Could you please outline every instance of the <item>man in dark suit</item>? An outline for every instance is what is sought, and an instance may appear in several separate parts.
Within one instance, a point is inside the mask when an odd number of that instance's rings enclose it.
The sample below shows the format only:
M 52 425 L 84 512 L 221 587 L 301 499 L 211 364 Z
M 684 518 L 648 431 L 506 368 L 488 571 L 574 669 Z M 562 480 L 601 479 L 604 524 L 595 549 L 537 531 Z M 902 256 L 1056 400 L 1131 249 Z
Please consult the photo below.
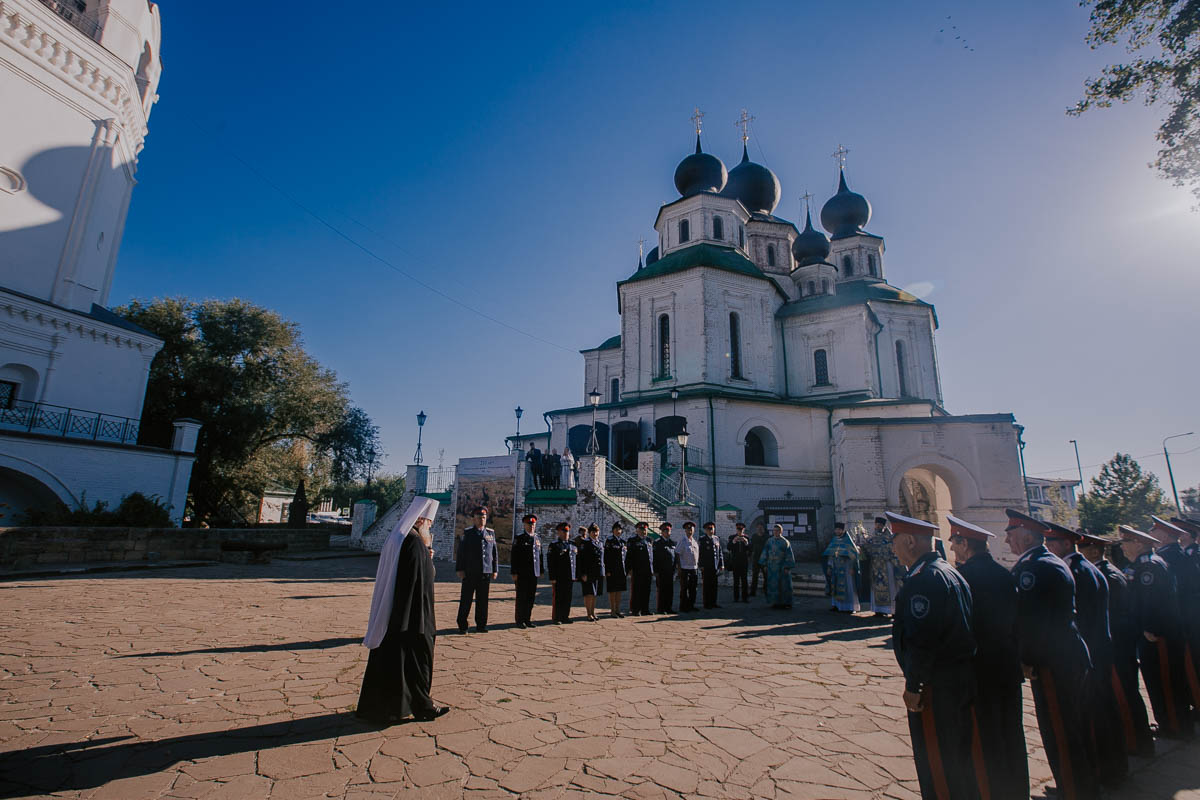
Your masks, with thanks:
M 893 651 L 904 676 L 903 701 L 907 710 L 912 749 L 923 800 L 974 800 L 980 796 L 971 757 L 972 726 L 970 707 L 976 690 L 971 659 L 977 649 L 972 632 L 972 596 L 964 578 L 938 555 L 932 542 L 938 535 L 937 525 L 887 512 L 894 536 L 892 542 L 894 554 L 908 572 L 904 583 L 897 595 L 892 631 Z
M 1028 763 L 1023 721 L 1022 674 L 1014 631 L 1017 597 L 1015 580 L 1011 572 L 993 559 L 987 547 L 993 533 L 951 515 L 946 515 L 951 527 L 950 548 L 956 560 L 956 568 L 969 585 L 972 597 L 972 630 L 977 646 L 973 664 L 977 687 L 974 710 L 986 775 L 979 779 L 985 780 L 990 798 L 1029 798 Z
M 459 540 L 456 555 L 456 573 L 461 581 L 460 600 L 457 618 L 459 633 L 465 634 L 473 597 L 475 604 L 475 619 L 477 632 L 487 633 L 488 609 L 490 582 L 498 577 L 496 536 L 494 530 L 486 527 L 488 508 L 478 505 L 472 512 L 473 526 L 466 529 Z
M 1011 552 L 1019 557 L 1012 571 L 1016 581 L 1018 594 L 1015 632 L 1024 675 L 1031 683 L 1040 732 L 1060 798 L 1068 800 L 1097 798 L 1099 789 L 1083 704 L 1091 662 L 1086 645 L 1076 625 L 1074 580 L 1067 565 L 1045 547 L 1044 539 L 1047 528 L 1044 523 L 1022 512 L 1007 508 L 1006 540 Z
M 515 623 L 518 628 L 530 628 L 534 627 L 531 617 L 536 598 L 537 584 L 543 568 L 543 559 L 541 542 L 536 532 L 537 516 L 531 513 L 524 516 L 522 520 L 524 529 L 522 533 L 514 537 L 511 553 L 511 572 L 515 587 Z
M 668 522 L 664 522 L 660 525 L 659 536 L 653 543 L 653 568 L 656 576 L 657 596 L 656 613 L 672 613 L 674 578 L 677 567 L 676 560 L 676 546 L 672 536 L 672 525 Z
M 625 570 L 630 582 L 630 616 L 636 616 L 650 614 L 650 595 L 653 570 L 652 542 L 647 538 L 648 522 L 640 521 L 635 525 L 636 535 L 629 541 L 626 553 Z
M 532 478 L 534 490 L 543 489 L 543 457 L 541 452 L 532 441 L 529 447 L 529 451 L 527 457 Z

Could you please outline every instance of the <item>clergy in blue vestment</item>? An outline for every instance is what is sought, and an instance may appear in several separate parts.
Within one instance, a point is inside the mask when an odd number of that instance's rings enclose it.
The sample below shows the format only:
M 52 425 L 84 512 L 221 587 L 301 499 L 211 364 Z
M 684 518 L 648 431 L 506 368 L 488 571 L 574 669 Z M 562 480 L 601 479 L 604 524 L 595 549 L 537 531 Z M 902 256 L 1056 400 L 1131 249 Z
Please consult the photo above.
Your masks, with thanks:
M 765 567 L 766 575 L 764 588 L 767 600 L 773 608 L 792 608 L 792 579 L 791 572 L 795 564 L 795 559 L 789 542 L 783 535 L 783 527 L 777 524 L 772 528 L 772 535 L 764 545 L 759 561 Z
M 838 522 L 835 526 L 834 537 L 823 553 L 829 558 L 830 570 L 832 611 L 855 612 L 861 610 L 855 584 L 855 576 L 860 555 L 859 549 L 845 529 L 844 523 Z

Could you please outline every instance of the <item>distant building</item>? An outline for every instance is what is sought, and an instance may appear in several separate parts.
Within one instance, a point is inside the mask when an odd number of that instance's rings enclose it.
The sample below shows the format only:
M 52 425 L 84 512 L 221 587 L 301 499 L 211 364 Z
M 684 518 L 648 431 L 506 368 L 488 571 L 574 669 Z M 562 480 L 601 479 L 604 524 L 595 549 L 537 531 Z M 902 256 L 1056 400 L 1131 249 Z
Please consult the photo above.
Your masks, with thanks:
M 1074 479 L 1053 479 L 1033 477 L 1026 477 L 1026 485 L 1030 506 L 1035 517 L 1048 521 L 1053 521 L 1073 527 L 1079 525 L 1076 489 L 1081 483 Z M 1070 515 L 1067 521 L 1053 519 L 1053 514 L 1056 503 Z
M 261 499 L 257 522 L 277 524 L 287 521 L 291 504 L 295 493 L 294 489 L 276 488 L 265 491 Z
M 162 499 L 178 522 L 183 513 L 200 423 L 182 419 L 158 441 L 142 430 L 141 419 L 149 367 L 163 341 L 107 309 L 118 252 L 161 69 L 159 6 L 144 0 L 4 0 L 0 2 L 0 202 L 0 512 L 0 525 L 10 524 L 28 508 L 105 501 L 113 506 L 133 491 Z

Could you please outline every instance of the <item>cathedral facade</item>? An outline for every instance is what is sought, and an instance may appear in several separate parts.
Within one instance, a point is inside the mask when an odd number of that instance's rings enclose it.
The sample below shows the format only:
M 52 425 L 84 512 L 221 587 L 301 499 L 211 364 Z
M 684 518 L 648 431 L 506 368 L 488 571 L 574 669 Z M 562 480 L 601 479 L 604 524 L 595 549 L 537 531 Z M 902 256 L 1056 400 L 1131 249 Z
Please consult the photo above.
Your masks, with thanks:
M 679 198 L 660 207 L 656 219 L 657 245 L 616 288 L 621 333 L 585 351 L 581 405 L 550 412 L 550 449 L 587 454 L 596 413 L 596 448 L 611 468 L 646 477 L 645 452 L 659 450 L 651 487 L 659 498 L 685 498 L 707 515 L 733 510 L 746 522 L 782 523 L 801 552 L 815 552 L 831 534 L 834 521 L 865 522 L 887 509 L 946 525 L 947 512 L 996 530 L 1003 525 L 1003 507 L 1024 505 L 1019 455 L 1019 427 L 1010 413 L 952 415 L 944 406 L 935 343 L 935 307 L 887 282 L 884 238 L 866 230 L 872 214 L 868 200 L 849 188 L 842 163 L 837 191 L 821 208 L 819 232 L 807 210 L 803 228 L 774 214 L 782 191 L 772 170 L 750 160 L 744 144 L 741 162 L 731 170 L 703 150 L 697 133 L 695 152 L 683 158 L 674 175 Z M 679 485 L 686 448 L 685 488 Z M 677 445 L 684 430 L 688 447 Z

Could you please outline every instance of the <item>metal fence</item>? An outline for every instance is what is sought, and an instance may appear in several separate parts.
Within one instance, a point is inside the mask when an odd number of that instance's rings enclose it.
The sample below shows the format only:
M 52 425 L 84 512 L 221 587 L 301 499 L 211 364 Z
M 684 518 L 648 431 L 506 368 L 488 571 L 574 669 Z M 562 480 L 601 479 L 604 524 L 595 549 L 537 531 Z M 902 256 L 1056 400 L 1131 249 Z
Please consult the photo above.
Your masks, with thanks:
M 456 467 L 443 467 L 437 468 L 429 469 L 427 473 L 426 486 L 426 492 L 435 493 L 448 491 L 452 490 L 455 481 L 456 471 Z
M 113 442 L 124 444 L 137 444 L 140 427 L 140 420 L 53 405 L 16 400 L 9 408 L 0 409 L 0 430 L 14 430 L 73 439 Z
M 84 12 L 87 6 L 77 0 L 40 0 L 40 2 L 74 27 L 95 41 L 100 42 L 102 28 L 97 18 Z

